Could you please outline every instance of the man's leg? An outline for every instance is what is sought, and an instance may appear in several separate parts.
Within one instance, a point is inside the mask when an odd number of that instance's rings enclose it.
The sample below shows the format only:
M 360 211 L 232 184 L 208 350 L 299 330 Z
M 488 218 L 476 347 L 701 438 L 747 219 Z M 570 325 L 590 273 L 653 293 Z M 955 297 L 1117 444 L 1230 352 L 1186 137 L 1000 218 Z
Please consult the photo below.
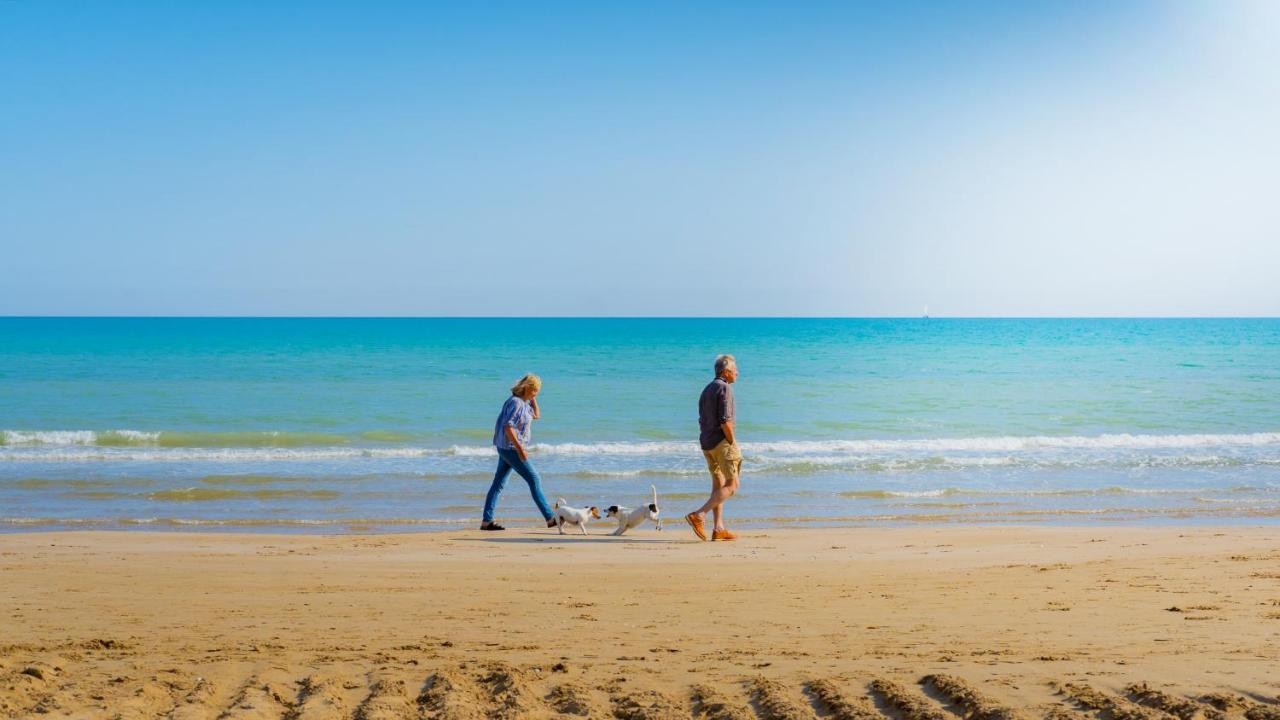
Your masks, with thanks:
M 711 511 L 713 515 L 713 530 L 724 530 L 723 519 L 723 501 L 728 498 L 725 497 L 715 504 Z M 719 488 L 713 488 L 713 498 L 719 494 L 715 491 Z M 722 482 L 720 488 L 726 487 Z
M 712 508 L 713 520 L 713 531 L 724 530 L 723 517 L 723 500 Z
M 723 506 L 725 501 L 737 493 L 738 485 L 737 478 L 735 477 L 724 482 L 719 489 L 719 493 L 713 493 L 713 497 L 719 496 L 721 499 L 712 509 L 714 521 L 713 530 L 722 531 L 726 529 L 723 520 Z
M 711 495 L 703 507 L 695 512 L 700 520 L 708 510 L 712 511 L 714 520 L 713 531 L 719 533 L 728 531 L 723 521 L 723 504 L 738 491 L 741 463 L 741 457 L 735 446 L 722 443 L 707 454 L 708 464 L 713 476 L 713 486 Z
M 734 447 L 723 440 L 717 447 L 710 451 L 703 451 L 712 479 L 712 489 L 708 500 L 699 508 L 685 517 L 701 540 L 708 539 L 703 528 L 703 521 L 706 513 L 711 510 L 714 514 L 714 531 L 718 533 L 728 533 L 723 524 L 722 504 L 735 494 L 738 488 L 738 471 L 740 467 L 740 457 Z M 730 460 L 730 455 L 739 456 Z
M 736 459 L 731 459 L 726 451 L 723 461 L 725 479 L 724 486 L 724 499 L 714 510 L 714 531 L 727 531 L 723 521 L 723 504 L 729 498 L 734 496 L 739 488 L 741 461 L 740 455 Z
M 705 513 L 709 510 L 714 512 L 715 525 L 712 539 L 721 539 L 732 540 L 723 524 L 721 505 L 736 491 L 736 481 L 730 485 L 723 473 L 715 472 L 712 475 L 712 492 L 706 503 L 699 509 L 689 514 L 685 518 L 699 538 L 704 541 L 708 540 L 703 524 Z M 720 537 L 723 533 L 727 537 Z
M 728 472 L 732 469 L 724 461 L 723 444 L 707 454 L 708 467 L 712 477 L 712 489 L 708 500 L 694 514 L 701 518 L 709 511 L 714 511 L 715 529 L 723 529 L 721 522 L 721 505 L 737 491 L 737 480 L 736 473 Z

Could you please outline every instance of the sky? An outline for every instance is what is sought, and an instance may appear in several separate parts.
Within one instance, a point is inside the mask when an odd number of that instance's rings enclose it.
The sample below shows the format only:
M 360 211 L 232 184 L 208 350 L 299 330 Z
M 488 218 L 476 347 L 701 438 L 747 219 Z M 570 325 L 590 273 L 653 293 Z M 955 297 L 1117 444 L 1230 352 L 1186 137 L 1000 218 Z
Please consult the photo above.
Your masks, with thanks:
M 635 3 L 175 2 L 0 0 L 0 315 L 890 316 L 949 316 L 1280 316 L 1280 2 L 1252 1 L 880 3 L 652 2 Z

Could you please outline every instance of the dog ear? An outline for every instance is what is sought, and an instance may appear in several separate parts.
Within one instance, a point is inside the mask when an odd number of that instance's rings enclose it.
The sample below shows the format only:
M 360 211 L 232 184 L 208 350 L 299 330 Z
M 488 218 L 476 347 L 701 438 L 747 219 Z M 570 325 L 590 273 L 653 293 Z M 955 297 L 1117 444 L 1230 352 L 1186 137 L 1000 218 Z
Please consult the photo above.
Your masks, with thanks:
M 656 504 L 650 503 L 648 506 L 650 512 L 657 512 L 658 510 Z
M 611 505 L 607 510 L 607 514 L 614 515 L 612 514 L 617 514 L 619 506 L 615 505 Z

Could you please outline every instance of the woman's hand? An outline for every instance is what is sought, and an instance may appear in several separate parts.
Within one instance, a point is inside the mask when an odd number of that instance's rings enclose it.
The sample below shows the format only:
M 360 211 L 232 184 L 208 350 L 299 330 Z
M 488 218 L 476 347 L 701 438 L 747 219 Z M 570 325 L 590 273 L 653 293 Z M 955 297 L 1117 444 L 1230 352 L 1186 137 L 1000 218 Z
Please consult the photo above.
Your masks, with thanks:
M 514 448 L 521 459 L 527 462 L 528 458 L 527 453 L 516 432 L 514 427 L 509 425 L 504 428 L 509 444 Z
M 532 413 L 532 418 L 535 420 L 540 419 L 540 410 L 536 398 L 536 393 L 529 401 L 531 407 Z

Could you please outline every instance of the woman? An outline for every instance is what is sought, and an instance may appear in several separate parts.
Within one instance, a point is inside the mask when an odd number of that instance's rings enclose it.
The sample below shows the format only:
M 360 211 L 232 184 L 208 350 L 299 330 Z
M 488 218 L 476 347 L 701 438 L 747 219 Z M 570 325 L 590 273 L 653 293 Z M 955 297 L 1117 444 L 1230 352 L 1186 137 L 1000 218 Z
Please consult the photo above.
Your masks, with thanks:
M 483 510 L 481 530 L 490 531 L 502 531 L 504 527 L 493 521 L 498 498 L 510 473 L 513 469 L 528 483 L 534 501 L 549 527 L 555 526 L 553 513 L 541 489 L 540 477 L 528 460 L 527 448 L 530 442 L 532 421 L 541 418 L 536 398 L 541 388 L 541 380 L 537 375 L 527 374 L 511 388 L 511 397 L 506 400 L 496 421 L 493 442 L 499 456 L 497 470 L 486 498 Z

